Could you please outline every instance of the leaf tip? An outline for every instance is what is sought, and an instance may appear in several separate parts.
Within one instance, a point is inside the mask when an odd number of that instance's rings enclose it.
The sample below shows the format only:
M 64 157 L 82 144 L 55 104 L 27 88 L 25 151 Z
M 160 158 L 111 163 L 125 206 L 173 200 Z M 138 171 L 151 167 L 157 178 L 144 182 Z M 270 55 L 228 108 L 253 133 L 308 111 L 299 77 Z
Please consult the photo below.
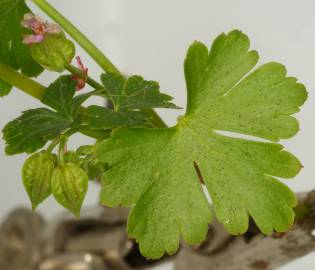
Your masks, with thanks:
M 79 219 L 81 215 L 81 211 L 79 210 L 75 210 L 77 211 L 72 211 L 72 212 L 77 219 Z
M 31 207 L 32 207 L 32 211 L 35 212 L 38 206 L 38 204 L 32 202 Z

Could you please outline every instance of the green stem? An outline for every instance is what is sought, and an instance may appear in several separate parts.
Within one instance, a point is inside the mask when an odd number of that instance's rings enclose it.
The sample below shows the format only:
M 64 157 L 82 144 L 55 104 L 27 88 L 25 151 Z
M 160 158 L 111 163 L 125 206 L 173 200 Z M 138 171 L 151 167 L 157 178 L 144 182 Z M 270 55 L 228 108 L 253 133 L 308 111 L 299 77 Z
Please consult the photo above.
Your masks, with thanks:
M 57 146 L 60 141 L 60 137 L 58 137 L 54 139 L 48 147 L 46 151 L 49 153 L 51 153 L 56 146 Z
M 56 22 L 79 44 L 94 60 L 102 68 L 107 72 L 113 72 L 121 74 L 117 67 L 103 54 L 90 40 L 79 30 L 67 19 L 58 11 L 45 0 L 32 0 L 34 4 L 38 6 L 42 10 Z M 153 117 L 151 121 L 154 126 L 160 128 L 168 127 L 167 126 L 157 113 L 152 109 L 148 109 L 145 111 Z M 89 84 L 91 83 L 93 84 L 95 83 L 90 81 Z
M 64 153 L 65 155 L 65 150 L 67 142 L 67 137 L 62 136 L 60 139 L 59 149 L 58 156 L 59 165 L 63 166 L 64 164 L 65 166 Z
M 79 30 L 66 18 L 58 11 L 45 0 L 32 0 L 35 5 L 36 5 L 61 26 L 62 26 L 65 31 L 92 57 L 98 65 L 102 68 L 107 72 L 114 72 L 119 73 L 119 70 L 115 66 L 96 46 Z
M 5 65 L 1 64 L 0 65 L 0 79 L 12 85 L 35 98 L 40 100 L 45 90 L 45 87 L 37 82 L 20 73 L 13 69 Z

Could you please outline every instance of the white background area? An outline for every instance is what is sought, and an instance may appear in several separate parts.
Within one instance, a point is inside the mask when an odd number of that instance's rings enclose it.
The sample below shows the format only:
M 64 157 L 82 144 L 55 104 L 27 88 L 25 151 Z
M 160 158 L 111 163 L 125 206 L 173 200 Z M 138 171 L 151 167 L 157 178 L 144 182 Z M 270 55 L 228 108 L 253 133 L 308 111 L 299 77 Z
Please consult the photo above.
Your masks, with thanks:
M 285 64 L 289 75 L 297 77 L 308 89 L 309 99 L 297 116 L 300 122 L 301 130 L 297 136 L 287 141 L 282 141 L 288 150 L 300 158 L 305 168 L 295 179 L 287 181 L 288 185 L 296 191 L 315 189 L 315 95 L 314 91 L 315 77 L 315 0 L 298 1 L 294 0 L 192 0 L 88 0 L 51 0 L 51 2 L 67 16 L 101 48 L 125 74 L 141 74 L 147 79 L 153 79 L 159 81 L 163 91 L 175 97 L 175 103 L 185 108 L 186 100 L 185 84 L 183 73 L 183 62 L 187 48 L 196 39 L 209 45 L 218 34 L 239 28 L 249 36 L 253 49 L 259 50 L 260 64 L 270 61 L 275 61 Z M 28 199 L 22 187 L 20 171 L 26 155 L 9 157 L 4 155 L 4 142 L 0 141 L 0 217 L 4 217 L 13 208 L 21 205 L 29 207 Z M 41 104 L 18 90 L 13 90 L 10 96 L 0 100 L 0 127 L 20 114 L 19 112 Z M 286 270 L 300 269 L 307 270 L 315 270 L 315 252 L 281 269 Z M 51 198 L 38 209 L 49 219 L 62 210 Z M 92 75 L 97 78 L 101 70 L 78 48 L 78 53 L 89 68 Z M 162 116 L 170 124 L 175 124 L 178 116 L 185 111 L 160 110 Z M 91 185 L 85 205 L 96 205 L 98 198 L 98 187 Z M 41 81 L 47 85 L 57 74 L 50 73 L 40 77 Z M 74 145 L 91 141 L 78 136 L 71 142 Z

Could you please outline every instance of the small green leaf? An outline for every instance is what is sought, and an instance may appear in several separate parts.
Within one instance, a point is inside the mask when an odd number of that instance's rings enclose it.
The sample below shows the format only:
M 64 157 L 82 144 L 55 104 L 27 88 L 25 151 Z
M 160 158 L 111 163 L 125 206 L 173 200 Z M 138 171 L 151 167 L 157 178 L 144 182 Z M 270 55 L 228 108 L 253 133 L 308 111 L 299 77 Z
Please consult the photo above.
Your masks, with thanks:
M 26 153 L 32 153 L 43 147 L 49 140 L 53 139 L 57 136 L 63 131 L 69 128 L 71 123 L 63 117 L 57 113 L 45 108 L 37 108 L 39 109 L 34 109 L 23 112 L 20 117 L 10 122 L 4 127 L 3 132 L 3 138 L 6 142 L 6 146 L 5 150 L 7 155 L 12 155 L 25 152 Z
M 113 102 L 116 111 L 120 110 L 123 111 L 129 111 L 138 109 L 159 108 L 169 108 L 178 109 L 178 107 L 170 102 L 173 98 L 165 94 L 160 93 L 159 86 L 158 82 L 152 81 L 148 81 L 144 80 L 141 76 L 132 76 L 126 82 L 122 75 L 114 73 L 106 73 L 101 76 L 101 79 L 104 86 L 105 90 L 110 97 Z
M 48 70 L 60 72 L 64 71 L 66 66 L 70 63 L 75 55 L 75 47 L 73 43 L 65 37 L 66 36 L 62 33 L 58 34 L 46 34 L 44 40 L 39 43 L 35 43 L 30 46 L 32 57 L 43 67 Z
M 64 164 L 66 165 L 61 165 L 54 170 L 52 177 L 52 192 L 56 200 L 64 207 L 71 211 L 75 216 L 79 217 L 82 204 L 84 200 L 88 187 L 88 177 L 85 171 L 79 166 L 75 164 L 71 163 Z
M 35 62 L 31 56 L 30 51 L 28 47 L 22 43 L 22 36 L 27 33 L 27 30 L 23 28 L 21 24 L 24 14 L 32 12 L 27 6 L 24 0 L 0 0 L 0 31 L 1 35 L 0 40 L 0 62 L 13 68 L 18 70 L 21 69 L 22 73 L 26 75 L 31 77 L 39 75 L 43 70 L 40 65 Z
M 33 210 L 51 194 L 51 179 L 53 171 L 56 165 L 56 161 L 57 161 L 55 156 L 49 153 L 45 152 L 39 152 L 29 157 L 25 162 L 22 171 L 23 184 L 28 194 L 31 201 Z
M 9 94 L 12 88 L 12 86 L 1 80 L 0 81 L 0 97 L 1 97 L 5 96 Z
M 80 107 L 87 99 L 93 95 L 93 92 L 86 93 L 75 96 L 76 90 L 76 82 L 69 76 L 61 76 L 47 88 L 41 100 L 45 104 L 50 107 L 56 110 L 58 113 L 71 121 L 77 121 L 81 122 L 81 120 L 76 118 L 81 116 L 80 111 Z
M 123 110 L 145 109 L 150 108 L 164 108 L 181 109 L 169 101 L 173 99 L 171 96 L 159 92 L 159 88 L 160 88 L 158 83 L 154 81 L 148 81 L 144 80 L 141 76 L 133 76 L 128 79 L 124 90 L 124 94 L 128 96 L 121 101 L 120 108 Z
M 250 44 L 247 36 L 239 31 L 233 31 L 228 34 L 222 34 L 214 42 L 210 51 L 201 42 L 196 42 L 189 48 L 185 64 L 188 100 L 186 112 L 175 127 L 160 129 L 141 128 L 137 129 L 126 128 L 118 129 L 98 147 L 98 158 L 109 166 L 103 177 L 103 188 L 101 194 L 101 202 L 110 206 L 124 205 L 132 208 L 128 222 L 128 234 L 139 242 L 140 250 L 144 256 L 156 259 L 161 257 L 165 252 L 172 254 L 177 251 L 181 237 L 189 244 L 197 244 L 204 240 L 213 215 L 202 188 L 203 182 L 210 195 L 217 218 L 231 234 L 242 234 L 247 230 L 250 215 L 263 233 L 270 234 L 274 230 L 281 232 L 288 230 L 294 221 L 294 213 L 292 209 L 297 203 L 294 193 L 275 177 L 292 178 L 301 170 L 302 166 L 295 156 L 285 151 L 280 144 L 271 142 L 262 142 L 242 138 L 242 133 L 273 141 L 294 136 L 298 130 L 298 121 L 291 115 L 296 113 L 307 98 L 305 87 L 294 78 L 286 76 L 286 70 L 282 65 L 275 63 L 268 63 L 252 71 L 258 60 L 257 52 L 249 50 Z M 239 138 L 221 134 L 217 131 L 229 131 Z M 203 179 L 201 183 L 195 168 L 197 164 Z
M 107 129 L 121 127 L 143 127 L 149 125 L 148 119 L 148 115 L 145 113 L 137 111 L 120 112 L 116 112 L 104 107 L 94 105 L 88 107 L 84 113 L 84 122 L 88 124 L 92 128 L 98 129 L 103 128 Z
M 59 113 L 70 120 L 72 120 L 73 116 L 73 110 L 72 108 L 73 100 L 76 90 L 76 82 L 69 76 L 61 76 L 45 90 L 44 94 L 41 100 L 43 103 L 54 109 Z

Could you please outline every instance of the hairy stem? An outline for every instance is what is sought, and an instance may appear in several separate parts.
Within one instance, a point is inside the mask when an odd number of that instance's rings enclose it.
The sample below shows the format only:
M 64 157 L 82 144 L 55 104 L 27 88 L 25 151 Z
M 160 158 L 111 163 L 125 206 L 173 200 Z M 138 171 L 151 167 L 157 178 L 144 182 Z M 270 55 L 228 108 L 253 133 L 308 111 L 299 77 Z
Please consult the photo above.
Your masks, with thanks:
M 0 79 L 12 85 L 33 97 L 40 100 L 45 90 L 45 86 L 44 86 L 11 68 L 5 65 L 1 64 L 0 65 Z
M 78 29 L 67 19 L 58 11 L 45 0 L 32 0 L 34 4 L 35 4 L 49 16 L 57 23 L 62 26 L 65 31 L 85 50 L 104 71 L 109 72 L 113 72 L 121 74 L 117 67 Z M 150 114 L 152 118 L 151 122 L 155 127 L 162 128 L 167 127 L 167 126 L 157 113 L 152 109 L 147 109 L 146 112 Z M 92 81 L 88 81 L 89 85 L 94 84 Z

